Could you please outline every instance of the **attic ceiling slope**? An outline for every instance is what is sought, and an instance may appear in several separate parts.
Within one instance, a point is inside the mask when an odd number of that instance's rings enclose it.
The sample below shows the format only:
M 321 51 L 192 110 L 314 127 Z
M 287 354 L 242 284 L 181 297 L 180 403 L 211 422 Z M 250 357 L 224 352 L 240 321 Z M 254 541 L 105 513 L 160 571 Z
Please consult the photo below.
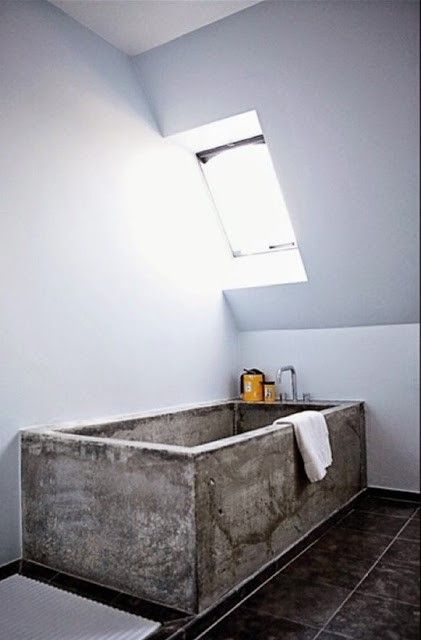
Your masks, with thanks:
M 163 134 L 170 135 L 253 109 L 257 111 L 289 212 L 309 282 L 229 291 L 225 293 L 240 329 L 322 328 L 413 323 L 419 322 L 419 83 L 419 5 L 415 3 L 360 3 L 327 1 L 323 2 L 264 2 L 134 58 L 137 68 Z
M 235 319 L 236 325 L 240 331 L 292 329 L 314 329 L 403 324 L 418 324 L 420 320 L 418 297 L 411 294 L 410 287 L 403 287 L 397 300 L 390 297 L 391 290 L 386 287 L 379 290 L 375 296 L 370 292 L 353 289 L 346 291 L 331 287 L 327 282 L 325 286 L 313 286 L 309 283 L 278 285 L 228 290 L 224 293 Z
M 53 4 L 117 48 L 129 55 L 137 55 L 207 25 L 254 5 L 263 0 L 173 0 L 169 1 L 151 0 L 48 0 Z

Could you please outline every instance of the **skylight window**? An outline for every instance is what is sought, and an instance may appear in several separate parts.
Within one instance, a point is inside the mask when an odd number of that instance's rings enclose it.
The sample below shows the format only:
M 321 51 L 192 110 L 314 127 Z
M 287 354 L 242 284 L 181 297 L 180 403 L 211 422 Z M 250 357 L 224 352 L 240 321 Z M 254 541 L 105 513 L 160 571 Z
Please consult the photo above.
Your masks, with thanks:
M 263 134 L 252 137 L 196 153 L 199 160 L 234 257 L 297 248 L 295 235 L 271 159 Z

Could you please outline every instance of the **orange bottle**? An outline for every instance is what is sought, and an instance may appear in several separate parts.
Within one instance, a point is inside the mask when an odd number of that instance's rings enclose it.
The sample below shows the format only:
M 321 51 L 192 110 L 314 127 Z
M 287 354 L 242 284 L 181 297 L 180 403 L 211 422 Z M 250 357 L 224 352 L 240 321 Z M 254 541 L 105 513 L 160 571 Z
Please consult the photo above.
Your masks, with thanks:
M 264 399 L 265 403 L 271 403 L 275 402 L 276 398 L 275 382 L 271 381 L 265 381 L 263 387 L 264 385 Z
M 243 374 L 241 376 L 241 397 L 246 402 L 262 402 L 264 398 L 264 373 L 257 369 L 245 369 Z

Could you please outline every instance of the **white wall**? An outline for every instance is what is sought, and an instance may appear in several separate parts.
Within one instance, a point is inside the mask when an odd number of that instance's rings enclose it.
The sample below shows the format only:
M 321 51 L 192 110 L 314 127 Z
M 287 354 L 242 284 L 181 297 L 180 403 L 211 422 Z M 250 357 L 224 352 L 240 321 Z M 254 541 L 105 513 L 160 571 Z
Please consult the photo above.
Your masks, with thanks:
M 34 423 L 126 413 L 149 408 L 211 400 L 232 396 L 236 334 L 221 291 L 219 269 L 229 256 L 197 167 L 187 154 L 165 142 L 158 133 L 128 58 L 46 2 L 7 0 L 0 4 L 1 111 L 0 141 L 0 564 L 19 556 L 18 428 Z
M 360 326 L 419 322 L 419 2 L 401 0 L 397 2 L 340 0 L 306 1 L 268 0 L 136 57 L 137 67 L 163 133 L 171 134 L 256 108 L 274 163 L 294 227 L 309 282 L 305 283 L 232 291 L 227 294 L 240 330 Z
M 257 367 L 263 369 L 269 376 L 273 376 L 280 365 L 293 364 L 297 370 L 300 394 L 309 391 L 315 399 L 363 399 L 366 403 L 367 417 L 368 469 L 368 485 L 419 492 L 419 324 L 351 328 L 345 329 L 294 330 L 246 332 L 240 334 L 239 357 L 239 371 L 244 367 Z M 289 380 L 285 388 L 290 395 Z

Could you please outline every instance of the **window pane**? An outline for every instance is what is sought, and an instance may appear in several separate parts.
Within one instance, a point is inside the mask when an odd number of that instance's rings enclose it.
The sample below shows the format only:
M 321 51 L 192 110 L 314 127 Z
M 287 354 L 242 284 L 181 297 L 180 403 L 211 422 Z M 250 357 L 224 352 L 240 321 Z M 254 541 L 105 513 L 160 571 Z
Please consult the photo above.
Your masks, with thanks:
M 210 159 L 202 167 L 234 255 L 268 251 L 274 246 L 295 242 L 295 236 L 266 144 L 263 143 L 237 147 L 223 151 Z

